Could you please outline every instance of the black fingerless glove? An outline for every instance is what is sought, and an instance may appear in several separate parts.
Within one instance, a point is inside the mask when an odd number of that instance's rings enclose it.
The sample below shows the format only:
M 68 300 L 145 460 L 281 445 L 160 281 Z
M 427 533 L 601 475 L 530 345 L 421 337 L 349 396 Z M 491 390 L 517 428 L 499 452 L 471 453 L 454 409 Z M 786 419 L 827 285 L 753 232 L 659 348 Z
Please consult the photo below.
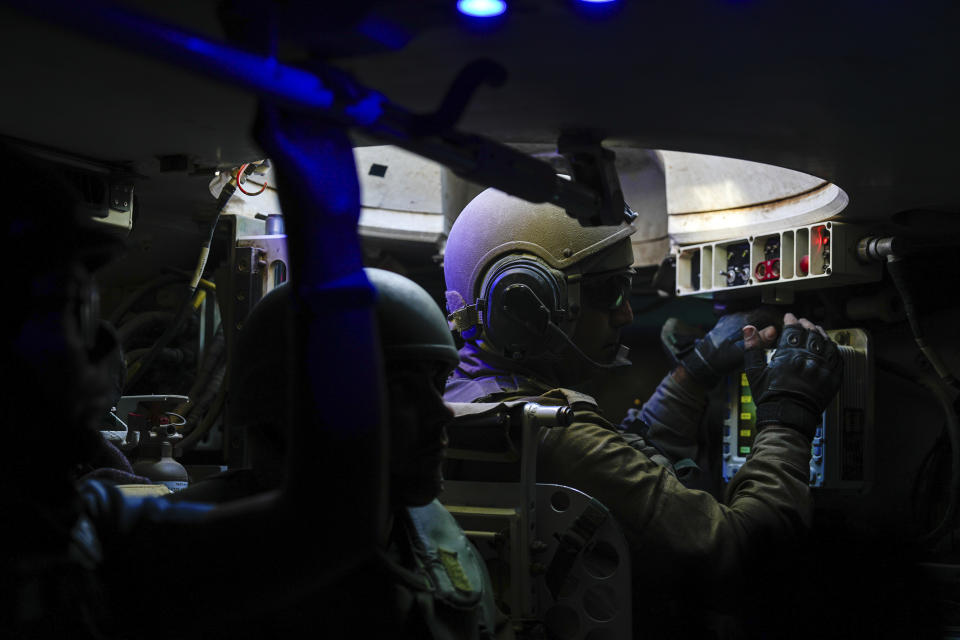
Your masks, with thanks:
M 748 322 L 748 313 L 740 312 L 722 317 L 705 337 L 697 341 L 692 350 L 681 358 L 680 363 L 695 380 L 708 389 L 715 387 L 726 374 L 739 369 L 743 366 L 744 345 L 742 335 L 742 329 Z
M 780 424 L 793 428 L 812 440 L 816 427 L 821 421 L 821 415 L 838 391 L 842 378 L 842 363 L 837 345 L 817 332 L 795 324 L 784 327 L 776 350 L 770 362 L 766 363 L 765 350 L 759 347 L 747 350 L 745 354 L 745 370 L 757 410 L 757 430 L 771 424 Z

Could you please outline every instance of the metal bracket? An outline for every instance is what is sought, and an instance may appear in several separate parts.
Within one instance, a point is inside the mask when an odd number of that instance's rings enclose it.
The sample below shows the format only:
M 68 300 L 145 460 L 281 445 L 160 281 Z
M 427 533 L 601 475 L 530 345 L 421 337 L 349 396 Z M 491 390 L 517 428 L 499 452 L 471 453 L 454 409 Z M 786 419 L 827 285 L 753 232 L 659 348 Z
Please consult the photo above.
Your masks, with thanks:
M 579 132 L 563 132 L 558 140 L 558 152 L 568 159 L 575 180 L 598 193 L 599 200 L 595 211 L 568 211 L 569 214 L 577 218 L 583 226 L 617 225 L 623 222 L 631 222 L 638 216 L 625 203 L 615 164 L 615 153 L 601 146 L 599 138 L 592 134 Z

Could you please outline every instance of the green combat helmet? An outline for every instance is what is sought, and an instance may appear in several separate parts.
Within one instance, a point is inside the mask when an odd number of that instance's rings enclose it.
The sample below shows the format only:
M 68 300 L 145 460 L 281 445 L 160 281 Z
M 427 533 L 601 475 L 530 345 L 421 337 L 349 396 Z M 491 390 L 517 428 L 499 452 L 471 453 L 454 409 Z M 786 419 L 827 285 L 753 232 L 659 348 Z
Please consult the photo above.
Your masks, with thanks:
M 433 299 L 422 287 L 404 276 L 388 271 L 366 267 L 365 272 L 378 293 L 375 306 L 381 343 L 385 359 L 391 360 L 417 360 L 449 363 L 450 371 L 458 364 L 459 358 L 453 339 L 443 314 Z
M 491 188 L 481 193 L 466 206 L 451 228 L 444 255 L 444 269 L 448 318 L 452 328 L 485 351 L 515 360 L 523 360 L 551 355 L 569 345 L 581 311 L 582 281 L 595 274 L 630 273 L 633 255 L 629 238 L 637 229 L 626 221 L 618 226 L 584 227 L 558 207 L 547 203 L 533 204 Z
M 238 338 L 231 376 L 231 402 L 228 406 L 228 423 L 247 434 L 247 465 L 255 469 L 259 482 L 267 487 L 278 486 L 282 478 L 283 458 L 288 440 L 285 421 L 288 353 L 287 330 L 289 325 L 290 285 L 285 284 L 271 291 L 259 301 L 244 324 Z M 414 282 L 399 274 L 370 267 L 364 271 L 377 293 L 375 308 L 379 334 L 385 360 L 439 363 L 443 377 L 458 364 L 458 355 L 453 339 L 442 312 L 427 292 Z

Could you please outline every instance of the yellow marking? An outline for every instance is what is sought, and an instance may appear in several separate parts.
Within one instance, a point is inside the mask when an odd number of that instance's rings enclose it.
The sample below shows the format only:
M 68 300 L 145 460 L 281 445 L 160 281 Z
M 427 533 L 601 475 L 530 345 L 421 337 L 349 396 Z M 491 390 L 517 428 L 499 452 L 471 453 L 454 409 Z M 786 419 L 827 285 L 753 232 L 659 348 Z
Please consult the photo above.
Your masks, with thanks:
M 744 430 L 740 430 L 740 437 L 749 437 L 752 433 L 750 429 L 746 429 Z
M 740 381 L 741 386 L 745 387 L 749 387 L 749 381 L 746 374 L 745 373 L 741 373 L 741 383 Z
M 752 414 L 748 412 L 742 412 L 740 415 L 740 419 L 743 420 L 751 420 L 752 418 Z
M 454 587 L 462 591 L 473 591 L 472 586 L 463 568 L 458 559 L 456 552 L 447 550 L 442 548 L 438 548 L 439 557 L 444 568 Z
M 748 404 L 752 402 L 752 396 L 748 395 L 744 395 L 746 396 L 741 396 L 740 400 L 741 404 Z
M 159 497 L 173 493 L 166 485 L 161 485 L 125 484 L 127 485 L 117 485 L 117 487 L 124 496 L 135 497 L 139 498 L 146 497 Z
M 517 516 L 517 510 L 510 508 L 484 507 L 479 507 L 455 505 L 444 505 L 447 510 L 454 516 L 460 515 L 497 517 L 499 518 Z
M 469 530 L 465 529 L 464 533 L 468 538 L 493 541 L 497 539 L 500 534 L 498 532 L 490 531 Z

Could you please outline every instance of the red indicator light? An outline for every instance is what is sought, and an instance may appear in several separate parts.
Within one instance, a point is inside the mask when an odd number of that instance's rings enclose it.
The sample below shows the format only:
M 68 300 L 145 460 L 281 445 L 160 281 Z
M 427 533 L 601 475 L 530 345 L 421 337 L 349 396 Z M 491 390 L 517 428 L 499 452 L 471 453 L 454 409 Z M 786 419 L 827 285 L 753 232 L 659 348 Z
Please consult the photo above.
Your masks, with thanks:
M 829 234 L 824 226 L 814 228 L 814 232 L 813 242 L 817 249 L 821 249 L 825 246 L 829 238 Z

